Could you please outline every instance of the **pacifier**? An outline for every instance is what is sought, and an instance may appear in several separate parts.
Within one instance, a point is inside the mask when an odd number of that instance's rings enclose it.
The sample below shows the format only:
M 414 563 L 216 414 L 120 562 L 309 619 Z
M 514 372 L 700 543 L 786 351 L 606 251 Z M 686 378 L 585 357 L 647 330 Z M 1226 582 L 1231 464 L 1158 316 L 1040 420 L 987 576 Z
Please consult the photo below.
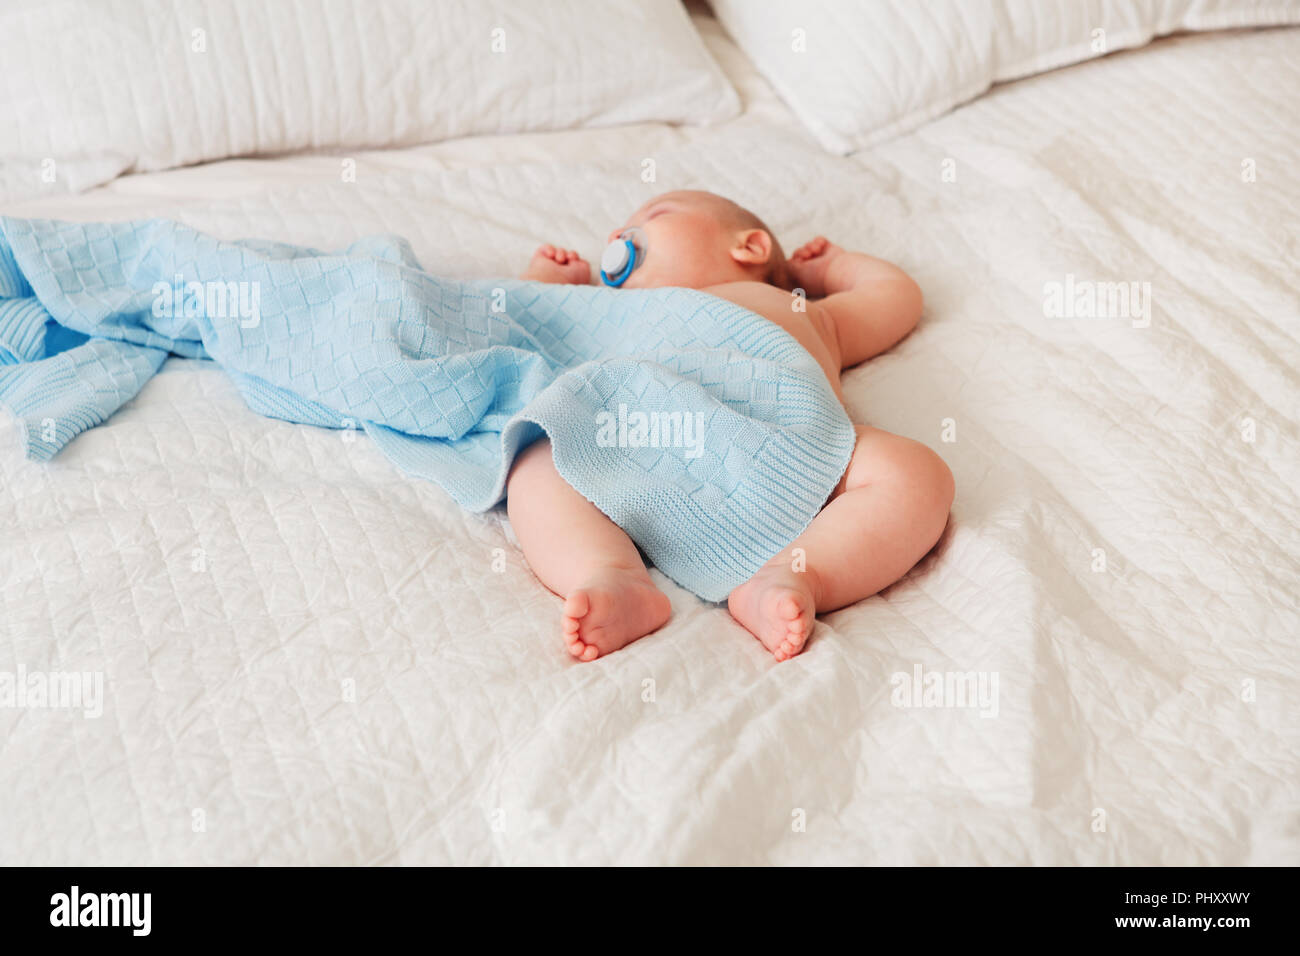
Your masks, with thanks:
M 602 282 L 609 287 L 620 287 L 637 267 L 644 261 L 646 244 L 644 233 L 640 228 L 632 227 L 621 232 L 618 238 L 610 242 L 602 254 L 600 261 Z

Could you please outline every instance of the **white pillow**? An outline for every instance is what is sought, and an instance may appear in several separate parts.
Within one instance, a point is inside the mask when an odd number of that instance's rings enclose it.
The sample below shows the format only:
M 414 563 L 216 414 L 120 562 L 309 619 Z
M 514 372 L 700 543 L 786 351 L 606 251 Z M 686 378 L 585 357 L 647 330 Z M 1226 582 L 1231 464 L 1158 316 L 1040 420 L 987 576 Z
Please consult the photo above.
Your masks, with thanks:
M 1152 37 L 1176 31 L 1300 23 L 1300 0 L 800 0 L 710 0 L 717 17 L 746 54 L 827 149 L 845 154 L 904 132 L 985 92 L 992 84 L 1150 42 Z
M 0 198 L 84 188 L 126 171 L 156 170 L 224 157 L 310 149 L 397 146 L 476 134 L 549 130 L 653 121 L 700 124 L 722 121 L 739 113 L 738 97 L 707 50 L 679 0 L 147 0 L 4 0 L 0 16 Z

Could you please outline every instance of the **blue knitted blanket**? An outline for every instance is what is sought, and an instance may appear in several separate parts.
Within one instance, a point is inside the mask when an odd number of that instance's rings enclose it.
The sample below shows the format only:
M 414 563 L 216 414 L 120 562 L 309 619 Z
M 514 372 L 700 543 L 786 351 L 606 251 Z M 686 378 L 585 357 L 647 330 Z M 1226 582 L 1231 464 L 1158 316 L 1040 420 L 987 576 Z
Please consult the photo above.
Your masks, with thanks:
M 698 291 L 674 288 L 633 291 L 504 280 L 453 281 L 424 272 L 404 239 L 371 237 L 335 253 L 264 241 L 225 242 L 166 220 L 92 224 L 0 218 L 0 402 L 20 420 L 27 457 L 43 461 L 133 398 L 169 355 L 216 360 L 230 376 L 251 408 L 267 416 L 325 428 L 363 428 L 400 470 L 436 482 L 467 510 L 484 511 L 502 501 L 508 467 L 522 448 L 546 433 L 560 475 L 625 530 L 661 571 L 706 600 L 720 600 L 795 538 L 815 516 L 848 464 L 855 432 L 817 364 L 785 331 L 749 311 Z

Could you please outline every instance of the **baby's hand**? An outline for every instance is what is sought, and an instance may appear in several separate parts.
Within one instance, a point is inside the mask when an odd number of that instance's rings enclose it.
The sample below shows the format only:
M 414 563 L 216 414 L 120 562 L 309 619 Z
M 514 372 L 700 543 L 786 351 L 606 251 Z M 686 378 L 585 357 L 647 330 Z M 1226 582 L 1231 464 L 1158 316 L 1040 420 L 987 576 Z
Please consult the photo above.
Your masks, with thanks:
M 591 267 L 575 250 L 567 250 L 547 244 L 539 247 L 534 254 L 527 270 L 523 275 L 524 279 L 556 284 L 591 284 Z
M 806 295 L 813 298 L 819 298 L 825 295 L 825 273 L 830 264 L 845 251 L 821 235 L 794 250 L 787 262 L 787 271 L 796 286 L 803 289 Z

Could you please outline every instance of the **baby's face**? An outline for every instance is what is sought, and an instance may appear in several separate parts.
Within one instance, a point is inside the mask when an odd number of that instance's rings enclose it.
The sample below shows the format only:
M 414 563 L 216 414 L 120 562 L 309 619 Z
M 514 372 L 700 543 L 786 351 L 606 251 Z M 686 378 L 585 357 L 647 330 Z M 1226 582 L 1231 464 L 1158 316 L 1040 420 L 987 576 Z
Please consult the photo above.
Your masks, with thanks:
M 624 288 L 649 288 L 670 286 L 698 288 L 749 278 L 731 254 L 739 229 L 728 222 L 724 210 L 712 194 L 689 191 L 664 193 L 644 204 L 624 224 L 610 233 L 610 241 L 616 240 L 624 229 L 637 226 L 645 233 L 644 259 L 625 281 Z

